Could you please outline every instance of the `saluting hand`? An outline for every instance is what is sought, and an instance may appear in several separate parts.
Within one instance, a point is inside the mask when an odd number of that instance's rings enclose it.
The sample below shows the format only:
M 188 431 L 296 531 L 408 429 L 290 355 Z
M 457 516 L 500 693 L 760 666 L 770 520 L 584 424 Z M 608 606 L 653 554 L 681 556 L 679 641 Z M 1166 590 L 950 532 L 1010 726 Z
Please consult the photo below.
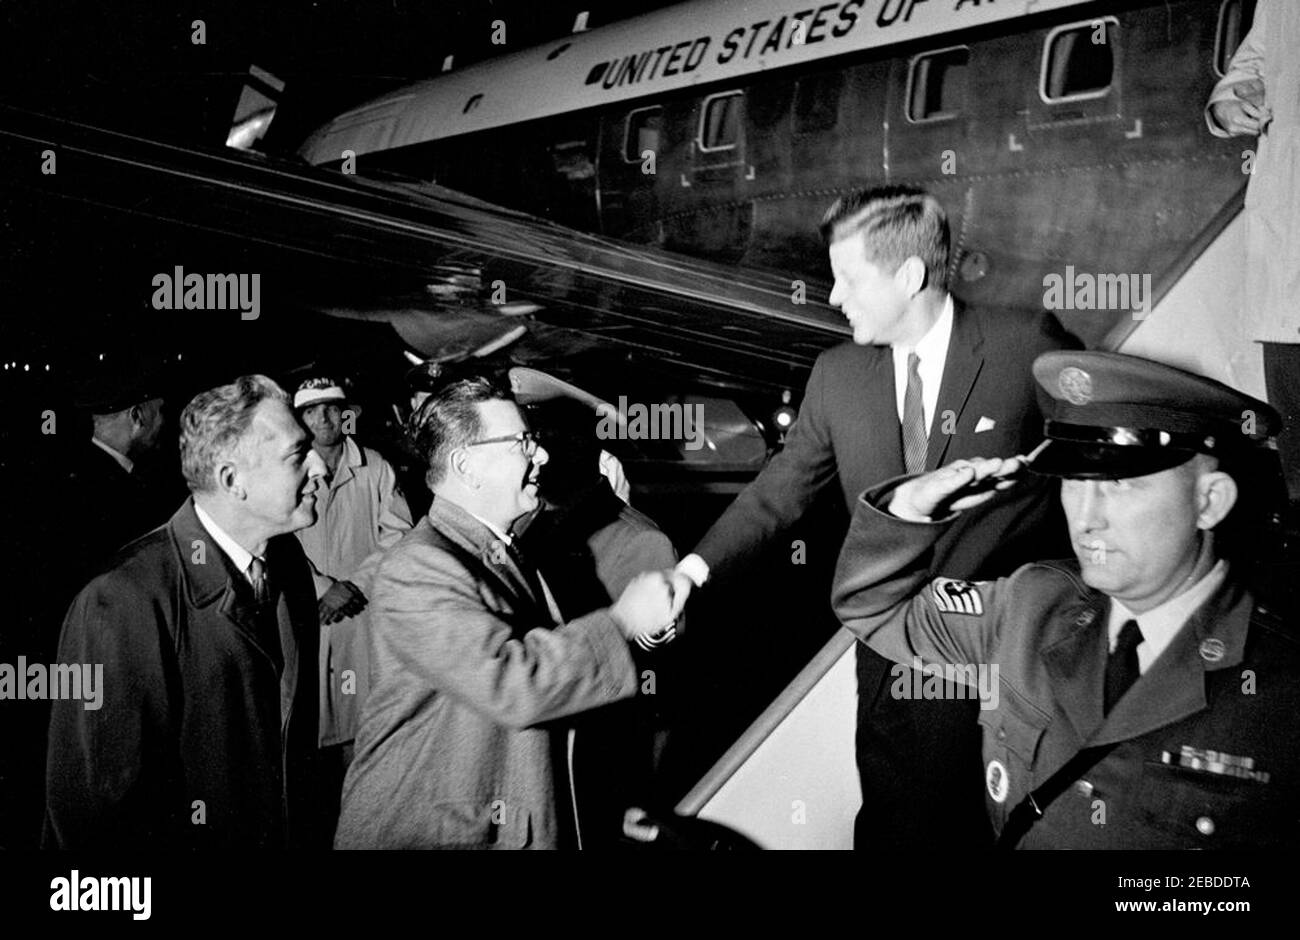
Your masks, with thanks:
M 899 518 L 915 521 L 929 521 L 937 515 L 941 517 L 951 512 L 973 508 L 992 498 L 997 491 L 1007 489 L 1015 484 L 1013 477 L 1027 464 L 1024 458 L 976 458 L 957 460 L 942 468 L 906 481 L 895 489 L 887 510 Z

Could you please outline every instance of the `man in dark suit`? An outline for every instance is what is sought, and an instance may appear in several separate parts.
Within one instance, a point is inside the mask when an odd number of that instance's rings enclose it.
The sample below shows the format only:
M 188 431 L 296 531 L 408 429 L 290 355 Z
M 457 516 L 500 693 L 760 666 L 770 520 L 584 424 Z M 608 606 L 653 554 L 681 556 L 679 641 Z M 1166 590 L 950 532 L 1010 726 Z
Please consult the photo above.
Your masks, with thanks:
M 568 717 L 634 695 L 639 685 L 627 642 L 662 629 L 671 619 L 669 587 L 661 570 L 635 576 L 613 604 L 565 622 L 544 580 L 519 552 L 510 528 L 538 505 L 538 475 L 549 456 L 532 435 L 509 391 L 482 377 L 452 381 L 424 401 L 412 419 L 412 438 L 427 462 L 434 499 L 428 515 L 384 555 L 372 585 L 370 633 L 371 692 L 363 705 L 354 758 L 346 777 L 335 845 L 339 848 L 545 849 L 583 845 L 574 797 Z
M 74 699 L 53 702 L 47 763 L 46 846 L 62 848 L 273 848 L 322 842 L 312 784 L 316 746 L 316 665 L 319 626 L 311 574 L 300 546 L 289 534 L 315 519 L 315 488 L 324 468 L 311 449 L 310 437 L 294 418 L 284 391 L 263 376 L 247 376 L 194 397 L 181 415 L 181 459 L 192 496 L 166 524 L 127 546 L 72 602 L 59 643 L 59 662 L 102 664 L 102 709 Z
M 60 617 L 75 591 L 124 544 L 167 521 L 182 496 L 165 486 L 159 486 L 155 465 L 165 425 L 164 374 L 137 356 L 123 361 L 97 364 L 75 393 L 74 404 L 92 420 L 92 435 L 77 446 L 57 475 L 56 508 L 63 528 L 75 526 L 84 532 L 72 551 L 61 551 L 67 592 L 58 599 Z
M 944 211 L 932 196 L 904 186 L 858 192 L 835 202 L 822 223 L 835 282 L 829 302 L 842 309 L 853 328 L 853 340 L 819 356 L 786 444 L 677 567 L 675 608 L 679 609 L 693 588 L 736 571 L 806 511 L 820 490 L 838 478 L 847 510 L 866 487 L 902 473 L 932 469 L 945 460 L 988 453 L 1028 453 L 1043 437 L 1043 412 L 1030 367 L 1038 353 L 1074 344 L 1051 315 L 985 311 L 962 304 L 947 292 L 950 236 Z M 854 833 L 857 848 L 987 844 L 991 837 L 974 782 L 980 769 L 977 704 L 953 695 L 940 700 L 905 701 L 893 699 L 888 661 L 859 645 L 857 755 L 864 800 Z M 1052 555 L 1054 502 L 1045 482 L 1001 496 L 963 518 L 934 547 L 933 566 L 960 578 L 986 578 L 1005 573 L 1030 559 Z

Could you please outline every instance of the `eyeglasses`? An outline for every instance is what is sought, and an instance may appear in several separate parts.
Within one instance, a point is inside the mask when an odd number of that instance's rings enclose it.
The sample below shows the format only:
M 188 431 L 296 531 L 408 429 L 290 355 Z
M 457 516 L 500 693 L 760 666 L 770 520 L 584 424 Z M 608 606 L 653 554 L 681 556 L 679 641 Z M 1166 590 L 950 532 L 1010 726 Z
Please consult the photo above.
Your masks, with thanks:
M 494 437 L 470 443 L 464 446 L 470 447 L 496 443 L 509 442 L 519 445 L 522 454 L 526 457 L 531 457 L 536 453 L 539 443 L 537 436 L 530 430 L 524 430 L 512 435 Z

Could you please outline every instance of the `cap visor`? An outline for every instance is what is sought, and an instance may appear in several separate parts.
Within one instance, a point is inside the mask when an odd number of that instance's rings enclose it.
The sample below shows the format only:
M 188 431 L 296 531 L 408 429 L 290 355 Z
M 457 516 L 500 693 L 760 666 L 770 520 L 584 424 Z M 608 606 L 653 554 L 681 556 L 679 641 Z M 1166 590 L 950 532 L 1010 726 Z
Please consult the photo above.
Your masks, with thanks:
M 1194 452 L 1180 449 L 1088 444 L 1052 440 L 1029 467 L 1033 472 L 1044 475 L 1084 479 L 1120 479 L 1145 476 L 1181 465 L 1194 456 Z

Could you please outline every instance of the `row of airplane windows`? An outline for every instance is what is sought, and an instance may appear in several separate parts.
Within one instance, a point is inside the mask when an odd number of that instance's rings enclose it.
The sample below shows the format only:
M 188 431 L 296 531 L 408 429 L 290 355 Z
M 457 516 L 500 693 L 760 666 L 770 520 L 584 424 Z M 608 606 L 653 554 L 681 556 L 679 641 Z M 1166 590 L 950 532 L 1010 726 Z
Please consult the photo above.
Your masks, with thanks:
M 1111 92 L 1115 69 L 1113 44 L 1120 37 L 1118 20 L 1108 17 L 1056 27 L 1044 39 L 1039 90 L 1043 102 L 1054 105 L 1104 97 Z M 965 102 L 970 51 L 968 46 L 953 46 L 916 55 L 910 63 L 906 96 L 906 117 L 912 123 L 938 122 L 958 117 Z M 802 134 L 828 130 L 836 124 L 844 76 L 842 71 L 822 73 L 797 81 L 794 104 L 795 134 Z M 743 91 L 735 90 L 707 96 L 702 105 L 696 139 L 697 150 L 704 153 L 734 150 L 740 138 Z M 1213 66 L 1220 78 L 1253 19 L 1254 0 L 1226 0 L 1220 9 Z M 628 113 L 625 124 L 623 156 L 626 163 L 640 163 L 648 152 L 657 152 L 662 122 L 662 106 L 636 108 Z

